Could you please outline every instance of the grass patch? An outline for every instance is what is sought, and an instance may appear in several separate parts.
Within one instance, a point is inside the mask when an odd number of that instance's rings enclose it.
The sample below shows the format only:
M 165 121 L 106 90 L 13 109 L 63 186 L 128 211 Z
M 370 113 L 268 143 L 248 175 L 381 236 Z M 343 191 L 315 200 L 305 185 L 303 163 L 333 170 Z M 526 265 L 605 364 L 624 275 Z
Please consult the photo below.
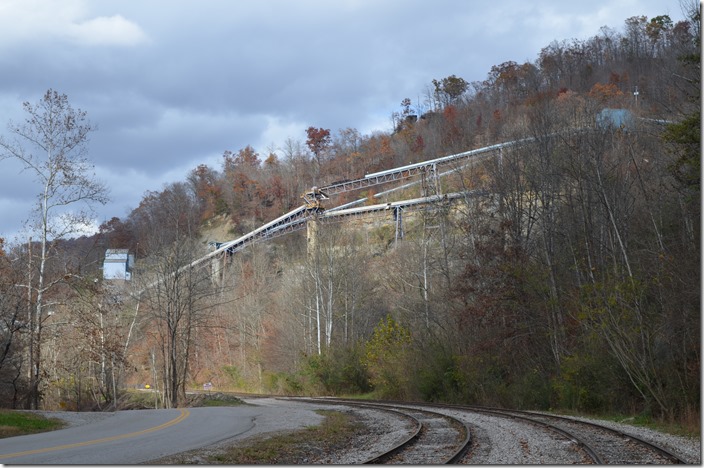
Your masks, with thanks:
M 686 424 L 682 424 L 671 422 L 661 421 L 646 415 L 625 416 L 619 415 L 612 415 L 601 418 L 611 421 L 656 430 L 661 432 L 679 436 L 692 437 L 701 437 L 701 427 L 698 425 Z
M 356 420 L 351 414 L 327 410 L 320 410 L 316 412 L 326 417 L 319 426 L 311 426 L 302 430 L 277 434 L 272 436 L 262 436 L 250 441 L 244 446 L 232 447 L 222 454 L 208 456 L 208 463 L 215 464 L 306 464 L 311 462 L 311 457 L 344 447 L 359 432 L 363 431 L 363 425 Z
M 597 424 L 601 420 L 650 429 L 669 434 L 678 436 L 691 437 L 701 437 L 701 430 L 698 417 L 688 423 L 687 422 L 679 423 L 662 421 L 643 414 L 629 415 L 609 413 L 584 413 L 576 411 L 566 410 L 554 410 L 554 414 L 559 416 L 562 415 L 580 417 L 584 417 L 596 420 Z
M 0 410 L 0 438 L 3 438 L 36 433 L 55 430 L 64 427 L 65 424 L 60 420 L 47 418 L 33 413 L 5 410 Z

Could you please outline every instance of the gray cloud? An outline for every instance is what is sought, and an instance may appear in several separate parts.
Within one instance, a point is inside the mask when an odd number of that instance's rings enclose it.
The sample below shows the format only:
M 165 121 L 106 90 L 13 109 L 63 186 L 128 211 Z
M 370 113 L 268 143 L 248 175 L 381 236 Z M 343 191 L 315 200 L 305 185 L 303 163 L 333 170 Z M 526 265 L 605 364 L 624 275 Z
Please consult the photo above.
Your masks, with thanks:
M 222 153 L 251 145 L 263 153 L 269 145 L 282 145 L 286 138 L 305 140 L 304 128 L 311 125 L 333 129 L 354 127 L 364 134 L 391 128 L 390 112 L 399 111 L 401 99 L 422 100 L 432 79 L 456 74 L 471 82 L 485 79 L 491 66 L 504 62 L 534 60 L 541 49 L 554 40 L 592 37 L 605 25 L 619 30 L 629 16 L 669 14 L 677 21 L 682 13 L 667 0 L 599 0 L 584 2 L 503 0 L 499 1 L 343 0 L 263 0 L 254 2 L 163 0 L 128 2 L 113 0 L 2 0 L 3 13 L 0 17 L 0 113 L 0 135 L 8 119 L 22 120 L 21 101 L 36 102 L 48 87 L 67 94 L 73 106 L 85 110 L 98 129 L 91 137 L 90 152 L 98 173 L 111 188 L 113 201 L 99 210 L 99 221 L 128 214 L 147 190 L 159 190 L 166 182 L 183 179 L 187 171 L 204 162 L 218 168 Z M 0 164 L 0 236 L 12 236 L 28 216 L 26 200 L 33 198 L 33 182 L 4 160 Z

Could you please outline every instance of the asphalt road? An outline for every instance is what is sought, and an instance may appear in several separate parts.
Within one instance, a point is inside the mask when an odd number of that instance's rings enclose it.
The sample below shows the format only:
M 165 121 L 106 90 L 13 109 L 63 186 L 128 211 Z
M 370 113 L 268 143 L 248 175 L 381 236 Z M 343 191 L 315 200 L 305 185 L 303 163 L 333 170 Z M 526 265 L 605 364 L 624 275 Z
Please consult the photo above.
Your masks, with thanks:
M 128 464 L 143 463 L 164 456 L 205 446 L 249 431 L 254 427 L 255 421 L 267 410 L 259 407 L 239 406 L 235 407 L 205 407 L 177 409 L 120 411 L 100 421 L 60 430 L 31 435 L 0 439 L 0 464 Z

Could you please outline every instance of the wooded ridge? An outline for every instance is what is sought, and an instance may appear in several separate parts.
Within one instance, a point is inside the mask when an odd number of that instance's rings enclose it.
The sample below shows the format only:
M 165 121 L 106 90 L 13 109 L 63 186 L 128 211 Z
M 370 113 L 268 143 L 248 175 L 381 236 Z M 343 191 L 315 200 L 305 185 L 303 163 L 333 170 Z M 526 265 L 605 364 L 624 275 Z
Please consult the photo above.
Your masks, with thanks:
M 0 394 L 7 407 L 113 408 L 127 389 L 148 386 L 159 389 L 154 405 L 172 407 L 186 404 L 186 390 L 209 384 L 215 389 L 286 394 L 372 394 L 376 397 L 635 415 L 698 427 L 700 410 L 700 34 L 698 4 L 687 20 L 674 24 L 667 16 L 627 18 L 622 33 L 606 27 L 589 40 L 555 41 L 541 50 L 535 62 L 506 62 L 492 67 L 485 81 L 470 83 L 455 75 L 433 80 L 422 103 L 403 98 L 389 132 L 363 136 L 355 129 L 308 128 L 305 141 L 289 139 L 277 150 L 263 155 L 252 147 L 224 151 L 221 167 L 197 166 L 184 181 L 148 193 L 126 219 L 112 218 L 92 237 L 43 236 L 44 242 L 0 246 L 0 313 L 1 317 Z M 298 209 L 306 206 L 306 226 L 199 262 L 217 247 Z M 127 249 L 137 258 L 129 281 L 104 280 L 100 266 L 106 249 Z M 383 184 L 354 187 L 349 182 L 395 168 L 405 168 L 404 178 Z M 390 204 L 363 218 L 321 215 L 363 198 L 355 207 Z M 410 172 L 418 163 L 506 142 L 521 143 L 442 161 L 441 166 Z M 80 124 L 82 117 L 58 94 L 49 92 L 43 99 Z M 394 202 L 447 194 L 442 203 L 398 207 Z M 100 187 L 81 179 L 81 195 L 100 202 Z M 76 184 L 81 160 L 65 159 L 73 174 L 60 188 Z M 310 200 L 301 197 L 325 186 L 348 187 Z M 71 125 L 64 130 L 81 143 L 86 136 Z

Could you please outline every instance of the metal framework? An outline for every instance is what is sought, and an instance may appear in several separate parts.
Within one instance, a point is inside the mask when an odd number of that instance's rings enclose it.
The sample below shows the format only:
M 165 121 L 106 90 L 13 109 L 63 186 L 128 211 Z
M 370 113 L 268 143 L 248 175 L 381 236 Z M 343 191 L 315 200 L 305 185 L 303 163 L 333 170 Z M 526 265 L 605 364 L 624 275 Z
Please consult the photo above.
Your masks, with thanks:
M 487 156 L 496 151 L 500 152 L 505 148 L 522 144 L 533 140 L 533 137 L 488 146 L 401 167 L 368 174 L 360 179 L 337 182 L 321 188 L 313 187 L 300 197 L 305 201 L 303 205 L 238 238 L 227 242 L 210 244 L 215 246 L 215 250 L 179 269 L 179 271 L 195 267 L 209 260 L 213 260 L 222 255 L 231 255 L 258 241 L 265 240 L 302 229 L 314 215 L 318 220 L 327 221 L 339 220 L 343 218 L 392 211 L 396 225 L 396 240 L 403 236 L 402 224 L 402 212 L 444 202 L 449 203 L 456 199 L 484 195 L 484 191 L 479 191 L 445 194 L 439 194 L 437 179 L 452 172 L 438 173 L 438 167 L 459 160 L 481 156 Z M 377 199 L 392 192 L 418 184 L 426 184 L 428 174 L 435 178 L 435 193 L 416 199 L 393 202 L 355 208 L 355 206 L 365 202 L 368 198 L 362 198 L 352 202 L 325 210 L 321 202 L 337 194 L 395 181 L 421 175 L 421 180 L 399 186 L 393 189 L 374 195 Z
M 430 160 L 365 175 L 364 178 L 353 180 L 339 181 L 321 188 L 314 187 L 307 195 L 313 196 L 316 191 L 324 195 L 325 199 L 333 195 L 380 184 L 404 179 L 419 175 L 435 172 L 439 166 L 459 160 L 473 157 L 501 150 L 508 147 L 524 144 L 534 139 L 532 138 L 527 138 L 492 145 L 472 150 L 445 156 Z
M 478 196 L 485 195 L 485 191 L 478 190 L 467 193 L 462 192 L 442 195 L 436 195 L 408 200 L 378 204 L 361 207 L 326 211 L 308 208 L 307 206 L 302 206 L 271 222 L 235 240 L 224 243 L 215 243 L 216 250 L 190 264 L 192 266 L 222 253 L 234 254 L 249 245 L 262 240 L 268 240 L 282 235 L 300 230 L 306 227 L 306 223 L 315 216 L 321 221 L 339 221 L 346 218 L 392 212 L 396 218 L 401 210 L 414 210 L 444 202 L 449 203 L 455 200 L 469 196 Z

